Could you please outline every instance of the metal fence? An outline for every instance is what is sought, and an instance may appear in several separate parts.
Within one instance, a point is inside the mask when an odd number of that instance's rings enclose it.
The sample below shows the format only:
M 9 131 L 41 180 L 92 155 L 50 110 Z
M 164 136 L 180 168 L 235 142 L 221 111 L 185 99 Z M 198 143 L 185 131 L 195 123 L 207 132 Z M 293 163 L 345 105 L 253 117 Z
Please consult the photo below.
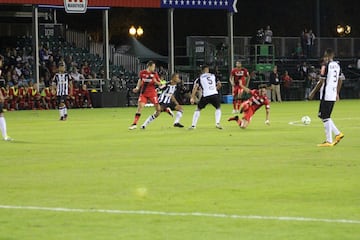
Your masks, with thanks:
M 187 36 L 187 56 L 198 58 L 203 58 L 208 62 L 212 62 L 220 57 L 227 58 L 228 52 L 227 53 L 228 40 L 228 36 Z M 360 38 L 347 38 L 316 38 L 312 53 L 314 58 L 318 58 L 322 55 L 326 48 L 332 48 L 338 57 L 343 58 L 360 57 Z M 300 42 L 300 37 L 273 37 L 272 43 L 275 47 L 275 58 L 289 58 L 294 57 L 295 50 Z M 236 58 L 246 58 L 249 54 L 249 47 L 252 37 L 246 36 L 242 37 L 234 37 L 234 49 Z

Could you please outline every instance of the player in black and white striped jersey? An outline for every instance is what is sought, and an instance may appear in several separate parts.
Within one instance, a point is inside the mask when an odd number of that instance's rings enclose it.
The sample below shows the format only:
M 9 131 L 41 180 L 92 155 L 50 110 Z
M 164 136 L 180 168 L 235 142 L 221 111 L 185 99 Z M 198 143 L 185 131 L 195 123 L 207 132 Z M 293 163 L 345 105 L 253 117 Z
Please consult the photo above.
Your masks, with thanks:
M 173 126 L 183 128 L 184 126 L 179 122 L 181 118 L 183 113 L 183 109 L 181 105 L 179 104 L 174 95 L 177 90 L 177 85 L 180 81 L 179 75 L 178 73 L 174 73 L 171 77 L 170 83 L 162 90 L 162 92 L 158 98 L 159 99 L 159 103 L 161 107 L 161 112 L 166 112 L 173 116 L 173 114 L 171 110 L 172 109 L 177 111 L 175 118 L 175 120 Z M 148 124 L 158 117 L 159 116 L 155 113 L 154 113 L 146 119 L 141 128 L 145 129 Z
M 58 71 L 55 75 L 53 79 L 53 81 L 56 85 L 57 100 L 60 117 L 60 121 L 66 120 L 68 116 L 67 112 L 66 101 L 67 97 L 69 94 L 69 86 L 71 79 L 71 78 L 70 74 L 66 73 L 65 70 L 65 63 L 63 62 L 59 62 Z

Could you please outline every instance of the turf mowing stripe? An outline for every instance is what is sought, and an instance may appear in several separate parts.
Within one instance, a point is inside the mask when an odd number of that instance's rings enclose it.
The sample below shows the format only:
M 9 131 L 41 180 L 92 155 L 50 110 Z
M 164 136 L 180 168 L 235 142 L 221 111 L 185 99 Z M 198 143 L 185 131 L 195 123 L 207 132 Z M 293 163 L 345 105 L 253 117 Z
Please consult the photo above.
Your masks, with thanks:
M 46 211 L 61 212 L 69 212 L 92 213 L 101 213 L 118 214 L 141 215 L 148 215 L 171 216 L 185 216 L 187 217 L 192 216 L 201 217 L 218 218 L 241 219 L 269 220 L 288 221 L 316 222 L 335 223 L 356 224 L 360 224 L 360 220 L 338 219 L 323 219 L 317 218 L 295 217 L 273 216 L 240 215 L 230 214 L 202 213 L 198 212 L 181 213 L 181 212 L 148 211 L 146 210 L 118 210 L 96 209 L 83 209 L 61 208 L 44 207 L 32 206 L 18 206 L 4 205 L 0 205 L 0 209 L 11 209 L 34 210 Z

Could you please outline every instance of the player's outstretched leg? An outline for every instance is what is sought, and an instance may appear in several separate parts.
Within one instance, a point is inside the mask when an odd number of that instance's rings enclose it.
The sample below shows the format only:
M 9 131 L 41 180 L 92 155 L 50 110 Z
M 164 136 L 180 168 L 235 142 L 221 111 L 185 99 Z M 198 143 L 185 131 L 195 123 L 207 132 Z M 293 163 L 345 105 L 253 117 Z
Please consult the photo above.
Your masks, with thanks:
M 183 110 L 178 110 L 176 114 L 176 117 L 174 123 L 174 127 L 178 127 L 181 128 L 185 127 L 180 123 L 180 120 L 183 114 Z

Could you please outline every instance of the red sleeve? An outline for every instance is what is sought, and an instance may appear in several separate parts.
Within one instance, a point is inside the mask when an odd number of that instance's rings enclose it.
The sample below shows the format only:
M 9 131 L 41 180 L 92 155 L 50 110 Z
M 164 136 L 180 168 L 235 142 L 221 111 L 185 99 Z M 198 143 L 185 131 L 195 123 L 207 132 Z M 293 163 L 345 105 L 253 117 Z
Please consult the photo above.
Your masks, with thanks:
M 236 69 L 232 69 L 230 74 L 231 76 L 235 76 L 235 73 Z
M 155 73 L 154 78 L 158 81 L 160 82 L 160 78 L 158 74 L 159 73 Z
M 247 77 L 249 76 L 249 73 L 247 69 L 244 69 L 244 74 L 245 72 L 244 76 Z

